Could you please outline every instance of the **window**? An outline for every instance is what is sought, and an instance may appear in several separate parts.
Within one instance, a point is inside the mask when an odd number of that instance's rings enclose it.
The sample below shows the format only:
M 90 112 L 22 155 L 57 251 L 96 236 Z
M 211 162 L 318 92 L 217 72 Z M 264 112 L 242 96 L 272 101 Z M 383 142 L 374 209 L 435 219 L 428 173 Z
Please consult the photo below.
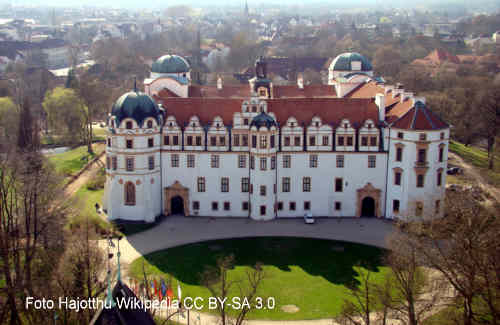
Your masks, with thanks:
M 256 106 L 252 106 L 251 110 L 253 111 L 251 112 L 257 112 L 257 107 Z
M 179 144 L 179 138 L 176 134 L 174 137 L 173 135 L 173 144 L 174 146 L 178 146 Z
M 343 179 L 341 178 L 336 178 L 335 181 L 335 192 L 343 192 Z
M 135 185 L 131 182 L 127 182 L 125 185 L 124 189 L 125 193 L 124 192 L 125 198 L 125 205 L 133 206 L 136 205 L 136 200 Z
M 376 155 L 368 155 L 368 168 L 376 168 Z
M 148 159 L 148 164 L 149 170 L 153 170 L 155 166 L 155 163 L 154 156 L 149 156 Z
M 260 215 L 262 216 L 266 215 L 266 207 L 267 206 L 263 205 L 261 206 L 260 207 Z
M 244 193 L 248 193 L 249 191 L 249 178 L 247 177 L 243 177 L 241 180 L 241 191 Z
M 416 186 L 420 188 L 424 187 L 424 176 L 423 174 L 419 174 L 418 176 L 417 174 L 417 182 Z
M 216 138 L 215 136 L 211 136 L 210 139 L 210 145 L 212 146 L 216 146 Z
M 195 166 L 195 155 L 193 154 L 188 154 L 187 157 L 187 168 L 194 168 Z
M 248 125 L 249 120 L 246 118 L 243 120 L 243 124 L 245 125 Z
M 219 210 L 218 209 L 218 202 L 214 202 L 216 201 L 212 202 L 211 207 L 212 205 L 212 210 L 215 211 Z
M 440 212 L 440 200 L 436 200 L 435 203 L 435 214 L 439 214 Z
M 301 137 L 297 136 L 295 136 L 294 139 L 294 145 L 296 146 L 300 146 L 301 141 Z
M 191 136 L 187 136 L 187 146 L 192 146 L 193 144 L 193 137 Z
M 177 154 L 172 154 L 171 157 L 171 167 L 176 168 L 174 167 L 179 167 L 179 155 Z
M 114 156 L 111 158 L 112 168 L 113 170 L 117 170 L 117 158 L 118 157 Z
M 364 136 L 362 137 L 361 138 L 361 146 L 368 146 L 368 137 Z
M 200 208 L 200 202 L 198 201 L 193 201 L 192 207 L 193 205 L 193 210 L 199 210 Z
M 303 180 L 303 192 L 311 192 L 311 178 L 309 177 L 304 177 Z
M 219 155 L 211 155 L 211 168 L 219 168 Z
M 260 138 L 260 148 L 262 149 L 266 149 L 267 147 L 267 136 L 263 135 L 261 135 Z
M 148 138 L 148 147 L 150 148 L 154 146 L 154 139 L 152 138 Z
M 402 139 L 404 139 L 404 133 L 402 132 L 398 132 L 397 134 L 397 138 Z
M 164 145 L 169 145 L 170 143 L 170 137 L 168 136 L 164 136 Z
M 131 121 L 127 121 L 126 124 L 126 129 L 132 129 L 133 127 L 133 125 Z
M 233 146 L 240 146 L 240 136 L 238 135 L 234 135 L 233 138 Z
M 398 213 L 400 209 L 400 201 L 398 200 L 393 200 L 393 211 L 394 213 Z
M 440 139 L 443 140 L 444 140 L 445 135 L 444 132 L 441 132 L 440 135 Z
M 276 158 L 277 157 L 273 156 L 271 158 L 271 170 L 277 169 L 276 168 Z
M 265 185 L 261 185 L 260 188 L 260 195 L 262 196 L 266 196 L 266 187 Z
M 198 192 L 205 192 L 206 188 L 205 178 L 203 177 L 198 177 L 197 182 L 197 188 Z
M 336 211 L 340 211 L 341 209 L 341 202 L 337 201 L 335 201 L 335 209 Z
M 106 157 L 106 169 L 110 169 L 111 166 L 110 157 Z
M 252 148 L 256 148 L 257 144 L 257 137 L 256 135 L 252 135 L 252 144 L 251 142 Z
M 243 146 L 247 147 L 248 145 L 248 136 L 246 135 L 242 135 L 242 146 Z
M 252 156 L 250 158 L 250 169 L 254 170 L 253 169 L 255 168 L 255 158 L 256 157 Z
M 315 146 L 316 144 L 316 138 L 315 136 L 311 136 L 309 139 L 309 145 L 311 146 Z
M 275 135 L 271 135 L 270 140 L 270 146 L 271 148 L 275 148 Z
M 111 147 L 111 138 L 108 138 L 107 141 L 107 146 L 110 147 Z
M 229 211 L 230 209 L 230 202 L 224 202 L 224 209 L 225 211 Z
M 426 139 L 426 134 L 422 133 L 420 134 L 419 135 L 419 140 L 421 141 L 425 141 Z
M 418 152 L 418 162 L 421 163 L 425 163 L 426 161 L 426 149 L 419 149 Z
M 344 146 L 344 137 L 342 136 L 338 136 L 338 141 L 337 139 L 338 143 L 338 146 Z
M 348 136 L 347 139 L 347 146 L 353 146 L 353 138 L 352 136 Z
M 238 158 L 238 167 L 241 168 L 246 168 L 246 156 L 244 155 L 239 155 Z
M 130 157 L 127 157 L 126 160 L 126 171 L 133 171 L 134 169 L 134 158 Z
M 284 155 L 283 158 L 283 168 L 291 168 L 291 156 L 289 155 Z
M 370 137 L 370 146 L 377 146 L 377 137 Z
M 284 146 L 290 146 L 290 136 L 289 138 L 288 136 L 284 138 Z
M 421 217 L 423 213 L 423 203 L 421 202 L 416 202 L 416 206 L 415 213 L 416 216 Z
M 221 180 L 221 192 L 229 192 L 229 178 L 227 177 L 222 177 Z
M 153 128 L 153 123 L 150 119 L 148 122 L 147 120 L 147 128 Z
M 304 201 L 304 210 L 306 211 L 310 210 L 311 206 L 311 205 L 310 201 Z
M 396 149 L 396 161 L 401 162 L 402 160 L 403 148 L 399 147 L 397 148 Z
M 244 211 L 248 211 L 249 209 L 249 202 L 245 201 L 246 202 L 242 202 L 242 210 Z
M 291 211 L 295 211 L 296 209 L 296 203 L 294 202 L 289 202 L 289 210 Z
M 401 179 L 402 173 L 400 171 L 396 171 L 395 174 L 394 184 L 397 185 L 401 185 Z
M 442 173 L 443 172 L 439 171 L 437 173 L 437 186 L 441 186 L 442 184 Z
M 283 177 L 282 180 L 282 192 L 290 192 L 290 177 Z
M 202 137 L 200 136 L 196 136 L 196 146 L 201 146 L 202 144 Z
M 267 158 L 265 157 L 261 157 L 260 160 L 260 170 L 267 170 Z
M 444 147 L 440 147 L 439 150 L 439 162 L 443 162 L 444 152 Z
M 311 169 L 312 168 L 317 168 L 318 166 L 318 155 L 314 154 L 315 155 L 310 155 L 309 164 Z
M 132 149 L 133 147 L 133 140 L 131 139 L 127 139 L 126 142 L 126 148 L 128 149 Z
M 337 155 L 336 158 L 336 167 L 339 168 L 344 168 L 344 155 Z
M 327 136 L 323 136 L 322 139 L 322 145 L 324 146 L 328 146 L 329 144 L 329 137 Z
M 219 139 L 219 144 L 220 146 L 224 146 L 226 145 L 225 136 L 220 136 Z

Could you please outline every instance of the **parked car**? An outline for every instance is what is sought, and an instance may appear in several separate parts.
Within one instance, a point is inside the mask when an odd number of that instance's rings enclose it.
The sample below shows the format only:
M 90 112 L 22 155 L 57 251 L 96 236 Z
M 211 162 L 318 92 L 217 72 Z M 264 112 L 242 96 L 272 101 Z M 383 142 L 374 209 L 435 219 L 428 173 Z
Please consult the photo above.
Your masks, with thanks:
M 314 224 L 315 222 L 315 221 L 311 213 L 308 213 L 304 214 L 304 222 L 307 224 Z
M 451 167 L 447 169 L 447 174 L 450 175 L 462 174 L 462 172 L 463 172 L 461 168 L 457 167 Z

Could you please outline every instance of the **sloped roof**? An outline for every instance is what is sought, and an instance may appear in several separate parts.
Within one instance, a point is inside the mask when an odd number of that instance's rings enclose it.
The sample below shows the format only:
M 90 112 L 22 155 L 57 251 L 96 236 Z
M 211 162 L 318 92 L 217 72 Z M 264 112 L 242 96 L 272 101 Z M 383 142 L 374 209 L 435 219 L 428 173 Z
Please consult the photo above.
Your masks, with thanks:
M 427 108 L 425 104 L 421 102 L 417 102 L 413 107 L 392 123 L 392 127 L 404 129 L 417 130 L 437 130 L 447 128 L 450 126 L 439 118 L 439 117 L 429 110 Z
M 333 98 L 337 97 L 335 87 L 330 85 L 323 85 L 316 84 L 312 85 L 304 85 L 304 89 L 300 89 L 297 85 L 289 85 L 273 86 L 273 98 L 309 98 L 316 97 L 314 98 L 323 97 L 329 97 Z
M 329 69 L 337 71 L 352 71 L 351 63 L 357 61 L 361 61 L 361 71 L 369 71 L 373 70 L 372 66 L 368 59 L 362 55 L 356 52 L 349 52 L 347 53 L 343 53 L 339 55 L 334 59 L 330 65 Z
M 350 92 L 346 97 L 351 98 L 374 98 L 377 93 L 384 93 L 384 88 L 373 81 L 363 83 L 359 86 Z

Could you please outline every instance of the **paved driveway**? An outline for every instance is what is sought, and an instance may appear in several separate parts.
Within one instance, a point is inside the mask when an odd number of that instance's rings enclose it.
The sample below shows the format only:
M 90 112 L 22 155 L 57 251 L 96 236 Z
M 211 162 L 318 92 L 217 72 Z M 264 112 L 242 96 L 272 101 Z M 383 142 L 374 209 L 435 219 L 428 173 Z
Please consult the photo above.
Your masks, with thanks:
M 348 241 L 381 247 L 386 247 L 385 237 L 393 230 L 393 224 L 389 221 L 378 219 L 353 218 L 337 219 L 316 219 L 316 223 L 312 225 L 306 225 L 301 218 L 293 219 L 281 219 L 263 222 L 244 218 L 217 218 L 172 216 L 165 219 L 152 229 L 122 239 L 120 245 L 122 253 L 122 260 L 126 265 L 142 255 L 160 250 L 185 244 L 215 239 L 269 236 L 283 236 L 316 238 Z

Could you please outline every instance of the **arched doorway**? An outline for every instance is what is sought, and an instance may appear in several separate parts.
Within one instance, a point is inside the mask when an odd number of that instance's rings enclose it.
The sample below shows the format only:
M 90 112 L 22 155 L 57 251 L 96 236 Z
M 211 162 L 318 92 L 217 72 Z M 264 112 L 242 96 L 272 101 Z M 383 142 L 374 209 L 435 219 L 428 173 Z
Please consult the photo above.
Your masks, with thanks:
M 375 215 L 375 201 L 372 197 L 366 196 L 362 201 L 361 216 L 366 217 L 374 217 Z
M 176 214 L 180 215 L 184 215 L 184 204 L 183 200 L 181 196 L 176 196 L 171 199 L 171 214 L 177 215 Z

